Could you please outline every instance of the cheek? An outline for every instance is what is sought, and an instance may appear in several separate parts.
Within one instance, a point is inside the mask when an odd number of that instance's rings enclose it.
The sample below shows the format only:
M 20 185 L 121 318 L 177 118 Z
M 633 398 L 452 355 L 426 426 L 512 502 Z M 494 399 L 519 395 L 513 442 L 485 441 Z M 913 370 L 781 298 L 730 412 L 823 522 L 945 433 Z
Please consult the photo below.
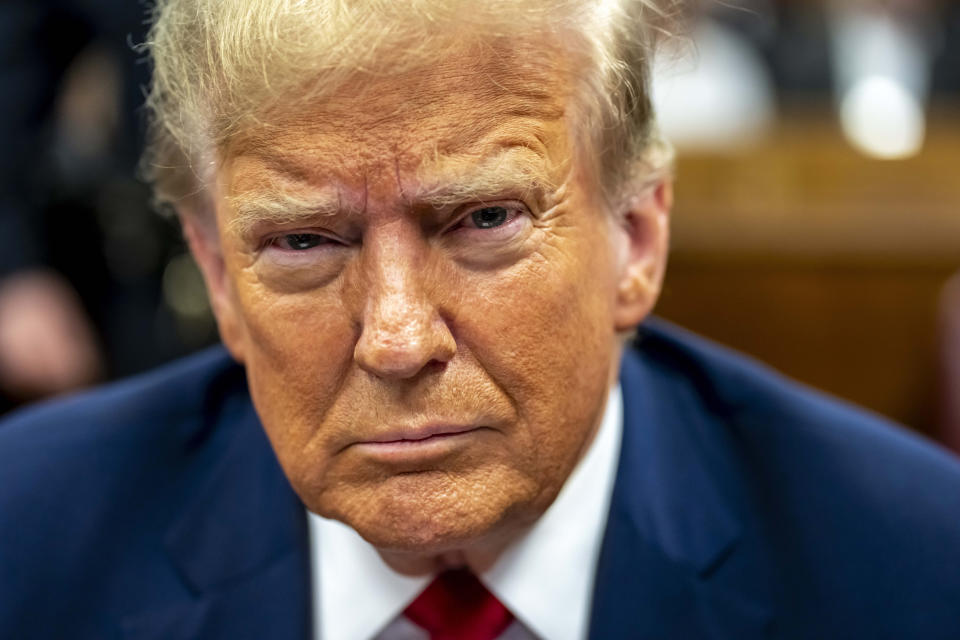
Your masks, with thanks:
M 584 366 L 576 357 L 590 354 L 594 356 L 611 351 L 609 338 L 614 335 L 613 313 L 616 296 L 616 276 L 608 240 L 602 229 L 572 227 L 550 233 L 533 255 L 514 266 L 494 275 L 479 274 L 459 287 L 473 293 L 465 304 L 463 316 L 470 319 L 470 330 L 477 335 L 478 348 L 496 344 L 486 355 L 494 359 L 499 355 L 517 362 L 528 360 L 528 365 L 520 370 L 538 371 L 540 375 L 551 376 L 548 366 L 558 365 L 564 370 Z
M 606 237 L 597 230 L 569 229 L 556 236 L 534 256 L 495 277 L 479 278 L 464 290 L 473 291 L 459 325 L 461 335 L 484 370 L 513 399 L 521 417 L 520 447 L 530 453 L 528 464 L 568 466 L 588 438 L 606 398 L 616 340 L 613 318 L 615 294 L 615 276 Z
M 252 398 L 266 430 L 280 456 L 284 457 L 286 451 L 299 451 L 312 434 L 315 426 L 329 409 L 334 399 L 331 390 L 339 388 L 341 380 L 348 372 L 352 359 L 355 329 L 338 296 L 328 289 L 291 294 L 274 292 L 261 284 L 253 274 L 243 270 L 235 280 L 237 302 L 245 332 L 246 369 Z

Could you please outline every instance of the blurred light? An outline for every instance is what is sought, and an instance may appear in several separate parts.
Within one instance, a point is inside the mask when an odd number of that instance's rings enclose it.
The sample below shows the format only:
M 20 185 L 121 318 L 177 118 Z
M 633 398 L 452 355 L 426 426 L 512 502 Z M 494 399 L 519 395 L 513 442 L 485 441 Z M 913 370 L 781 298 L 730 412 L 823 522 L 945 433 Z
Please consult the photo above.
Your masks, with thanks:
M 865 154 L 881 159 L 903 159 L 917 154 L 922 148 L 925 135 L 925 119 L 923 107 L 918 99 L 903 85 L 888 77 L 874 75 L 861 78 L 852 85 L 841 98 L 840 113 L 843 130 L 849 141 Z
M 839 113 L 844 134 L 857 149 L 870 156 L 882 159 L 901 159 L 915 155 L 922 149 L 925 135 L 925 105 L 929 91 L 932 55 L 930 43 L 919 23 L 893 11 L 882 2 L 851 2 L 847 0 L 832 0 L 828 12 Z
M 653 100 L 659 124 L 666 138 L 683 150 L 718 152 L 734 151 L 757 144 L 768 135 L 776 116 L 773 83 L 770 72 L 754 48 L 738 32 L 706 19 L 692 33 L 696 54 L 684 55 L 685 51 L 665 52 L 655 59 L 653 74 Z
M 198 268 L 189 254 L 183 254 L 173 258 L 165 268 L 162 279 L 162 287 L 164 299 L 168 306 L 179 316 L 198 319 L 208 317 L 210 313 L 210 308 L 203 280 Z

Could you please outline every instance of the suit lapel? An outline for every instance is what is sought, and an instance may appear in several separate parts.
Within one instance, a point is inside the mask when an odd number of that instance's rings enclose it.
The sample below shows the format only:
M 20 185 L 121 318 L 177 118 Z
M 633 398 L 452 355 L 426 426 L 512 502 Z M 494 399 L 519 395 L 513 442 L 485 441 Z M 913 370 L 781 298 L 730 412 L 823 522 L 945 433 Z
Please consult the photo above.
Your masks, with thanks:
M 310 631 L 310 591 L 308 547 L 304 507 L 292 491 L 277 462 L 246 394 L 235 393 L 219 414 L 219 424 L 208 432 L 212 442 L 203 444 L 205 450 L 222 452 L 208 463 L 199 465 L 207 476 L 163 537 L 167 553 L 193 596 L 190 600 L 155 608 L 124 619 L 122 626 L 127 637 L 176 639 L 181 638 L 248 638 L 307 639 Z
M 626 637 L 637 638 L 765 638 L 770 616 L 765 597 L 765 564 L 751 533 L 746 536 L 737 506 L 745 495 L 728 451 L 723 421 L 707 410 L 690 381 L 670 367 L 660 368 L 655 361 L 627 350 L 620 375 L 624 398 L 624 431 L 619 468 L 597 571 L 590 630 L 590 638 Z

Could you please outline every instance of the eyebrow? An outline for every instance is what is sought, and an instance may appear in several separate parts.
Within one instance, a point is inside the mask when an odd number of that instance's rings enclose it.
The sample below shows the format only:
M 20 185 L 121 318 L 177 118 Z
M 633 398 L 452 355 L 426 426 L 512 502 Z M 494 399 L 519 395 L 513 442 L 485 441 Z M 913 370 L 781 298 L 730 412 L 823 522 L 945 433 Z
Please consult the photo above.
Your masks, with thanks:
M 476 156 L 437 156 L 421 163 L 413 179 L 404 181 L 397 171 L 401 198 L 407 207 L 440 210 L 468 202 L 480 202 L 501 197 L 539 198 L 556 188 L 547 158 L 527 145 L 509 145 L 501 152 L 478 161 Z M 288 225 L 314 220 L 321 217 L 360 213 L 344 205 L 338 191 L 328 186 L 321 188 L 302 187 L 302 178 L 290 176 L 269 181 L 269 183 L 228 198 L 235 213 L 229 225 L 234 232 L 245 234 L 261 223 Z
M 281 182 L 274 182 L 268 186 L 244 192 L 235 196 L 228 197 L 234 214 L 229 224 L 230 229 L 240 235 L 246 235 L 258 225 L 264 223 L 280 225 L 295 224 L 341 213 L 343 209 L 338 194 L 332 194 L 328 191 L 308 191 L 291 187 Z
M 515 145 L 507 148 L 500 153 L 478 161 L 476 156 L 439 157 L 422 164 L 417 173 L 417 188 L 414 194 L 403 194 L 411 205 L 426 205 L 439 209 L 470 201 L 478 201 L 508 195 L 523 197 L 542 194 L 557 187 L 552 177 L 548 160 L 541 154 L 527 146 Z

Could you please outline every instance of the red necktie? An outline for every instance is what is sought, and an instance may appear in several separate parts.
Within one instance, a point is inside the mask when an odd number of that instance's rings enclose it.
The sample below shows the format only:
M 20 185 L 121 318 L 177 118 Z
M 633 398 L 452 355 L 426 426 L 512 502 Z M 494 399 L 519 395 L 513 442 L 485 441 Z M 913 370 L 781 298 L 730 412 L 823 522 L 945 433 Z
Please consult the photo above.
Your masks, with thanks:
M 513 621 L 513 614 L 501 604 L 481 583 L 471 572 L 465 569 L 446 571 L 438 575 L 418 597 L 405 610 L 405 615 L 419 626 L 429 632 L 431 640 L 495 640 Z

